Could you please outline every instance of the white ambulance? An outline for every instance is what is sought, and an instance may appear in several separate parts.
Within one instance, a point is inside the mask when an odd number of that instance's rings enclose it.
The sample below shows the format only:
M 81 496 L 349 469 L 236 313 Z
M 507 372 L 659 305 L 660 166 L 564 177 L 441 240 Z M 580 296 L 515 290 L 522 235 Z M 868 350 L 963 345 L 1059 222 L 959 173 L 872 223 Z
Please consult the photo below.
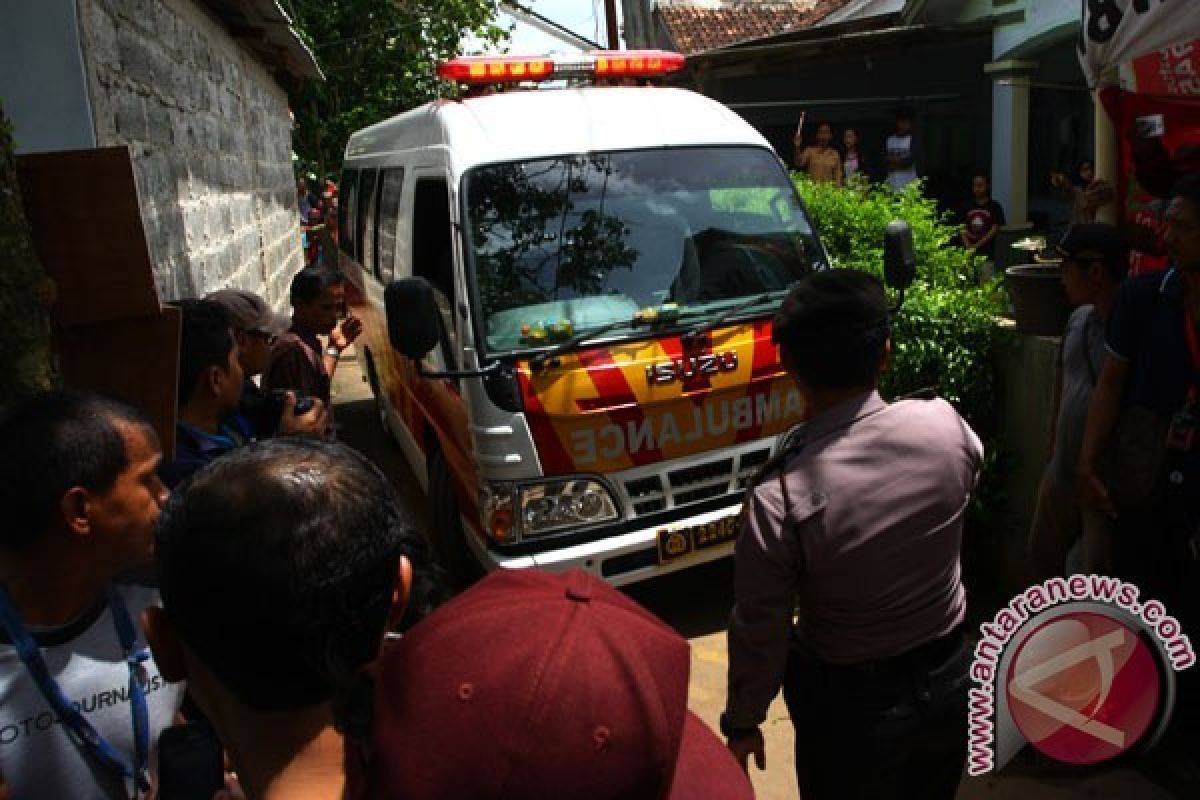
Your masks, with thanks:
M 791 285 L 811 271 L 826 268 L 827 257 L 782 164 L 763 137 L 726 107 L 690 91 L 644 85 L 683 65 L 682 55 L 657 52 L 595 53 L 573 58 L 462 58 L 440 65 L 440 75 L 471 87 L 463 99 L 436 101 L 360 131 L 347 143 L 341 183 L 340 259 L 352 307 L 367 325 L 359 347 L 385 429 L 396 438 L 429 496 L 435 549 L 460 574 L 492 568 L 582 568 L 619 586 L 731 554 L 743 489 L 805 412 L 799 395 L 779 364 L 770 319 Z

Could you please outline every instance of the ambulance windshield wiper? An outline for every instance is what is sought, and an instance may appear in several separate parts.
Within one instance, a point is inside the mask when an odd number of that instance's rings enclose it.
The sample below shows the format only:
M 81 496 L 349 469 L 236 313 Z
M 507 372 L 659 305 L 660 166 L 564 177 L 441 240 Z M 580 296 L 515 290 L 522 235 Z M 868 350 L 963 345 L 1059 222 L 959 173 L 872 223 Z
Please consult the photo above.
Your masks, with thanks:
M 681 339 L 689 340 L 701 335 L 756 307 L 778 299 L 779 295 L 790 290 L 791 286 L 785 288 L 770 291 L 746 300 L 731 307 L 717 315 L 701 322 L 690 328 L 682 334 Z
M 530 364 L 535 371 L 540 370 L 548 360 L 613 330 L 626 326 L 635 327 L 642 325 L 651 325 L 667 320 L 658 318 L 648 319 L 640 312 L 631 318 L 618 320 L 593 328 L 579 332 L 549 349 L 539 353 L 530 359 Z

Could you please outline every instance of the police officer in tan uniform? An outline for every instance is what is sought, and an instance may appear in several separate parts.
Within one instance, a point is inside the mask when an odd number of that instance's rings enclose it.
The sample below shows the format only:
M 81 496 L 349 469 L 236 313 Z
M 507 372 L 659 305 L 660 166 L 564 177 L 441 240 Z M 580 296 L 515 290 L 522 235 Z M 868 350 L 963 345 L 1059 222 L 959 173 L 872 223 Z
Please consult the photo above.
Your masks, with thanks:
M 878 375 L 890 352 L 888 312 L 882 284 L 872 276 L 850 269 L 809 275 L 790 294 L 774 321 L 774 338 L 807 403 L 810 417 L 781 455 L 768 465 L 747 496 L 736 548 L 735 604 L 728 633 L 729 666 L 727 706 L 720 725 L 743 766 L 753 754 L 760 769 L 765 768 L 764 742 L 758 728 L 781 685 L 796 731 L 796 770 L 803 800 L 867 798 L 953 798 L 965 763 L 968 655 L 962 630 L 966 605 L 959 558 L 964 515 L 984 457 L 978 437 L 946 401 L 930 398 L 884 402 L 877 391 Z

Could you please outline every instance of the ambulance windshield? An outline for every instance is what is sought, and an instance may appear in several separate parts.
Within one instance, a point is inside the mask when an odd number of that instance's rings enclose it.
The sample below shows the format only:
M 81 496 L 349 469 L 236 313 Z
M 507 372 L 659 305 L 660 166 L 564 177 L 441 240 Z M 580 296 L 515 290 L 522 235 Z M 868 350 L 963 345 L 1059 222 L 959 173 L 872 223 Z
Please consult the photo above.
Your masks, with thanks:
M 479 167 L 465 178 L 469 240 L 488 352 L 499 353 L 548 346 L 587 330 L 657 314 L 691 326 L 757 295 L 783 289 L 823 264 L 824 254 L 782 165 L 770 151 L 750 146 L 643 150 L 570 156 Z M 621 336 L 624 329 L 617 325 L 611 336 Z

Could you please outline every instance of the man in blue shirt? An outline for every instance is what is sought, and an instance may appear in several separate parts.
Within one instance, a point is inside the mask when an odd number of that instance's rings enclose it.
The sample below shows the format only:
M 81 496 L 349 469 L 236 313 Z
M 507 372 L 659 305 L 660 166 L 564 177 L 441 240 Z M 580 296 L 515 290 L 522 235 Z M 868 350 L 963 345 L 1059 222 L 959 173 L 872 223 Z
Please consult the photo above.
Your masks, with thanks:
M 178 393 L 179 408 L 174 459 L 159 467 L 163 483 L 173 489 L 193 473 L 219 456 L 245 443 L 247 439 L 228 423 L 238 409 L 243 387 L 243 372 L 229 314 L 219 305 L 207 300 L 187 299 L 179 303 L 182 319 Z

